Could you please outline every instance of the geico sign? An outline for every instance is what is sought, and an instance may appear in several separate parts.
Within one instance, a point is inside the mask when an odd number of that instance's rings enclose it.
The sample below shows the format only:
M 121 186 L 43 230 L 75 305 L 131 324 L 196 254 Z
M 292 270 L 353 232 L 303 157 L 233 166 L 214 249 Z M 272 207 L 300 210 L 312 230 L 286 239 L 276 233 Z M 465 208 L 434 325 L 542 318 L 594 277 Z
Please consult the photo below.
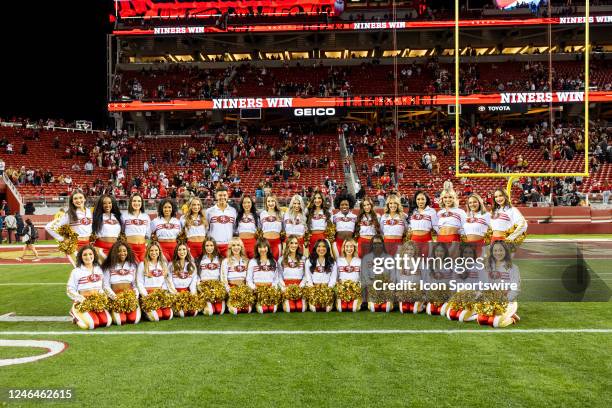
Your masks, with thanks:
M 336 108 L 294 108 L 294 116 L 332 116 L 336 114 Z

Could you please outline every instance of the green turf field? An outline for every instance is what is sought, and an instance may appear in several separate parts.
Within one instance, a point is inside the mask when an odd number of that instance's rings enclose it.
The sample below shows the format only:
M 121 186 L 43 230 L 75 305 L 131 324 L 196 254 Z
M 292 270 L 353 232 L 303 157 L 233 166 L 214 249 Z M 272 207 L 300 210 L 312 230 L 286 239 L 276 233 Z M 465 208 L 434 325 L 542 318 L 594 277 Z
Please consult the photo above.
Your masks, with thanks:
M 432 406 L 489 407 L 493 406 L 608 407 L 612 374 L 612 310 L 610 302 L 559 302 L 521 301 L 518 312 L 523 320 L 518 324 L 501 330 L 424 315 L 354 313 L 252 315 L 199 317 L 160 322 L 84 331 L 67 322 L 0 322 L 0 339 L 34 339 L 63 341 L 69 347 L 58 355 L 32 363 L 9 366 L 0 368 L 0 387 L 57 388 L 74 387 L 76 399 L 58 406 L 139 406 L 302 407 L 427 407 Z M 70 303 L 64 292 L 70 265 L 4 265 L 0 267 L 0 315 L 11 312 L 33 316 L 66 316 Z M 561 264 L 554 260 L 533 261 L 521 266 L 522 287 L 526 298 L 535 297 L 544 291 L 553 297 L 565 292 Z M 604 259 L 586 260 L 590 275 L 589 296 L 603 300 L 612 282 L 610 262 Z M 42 354 L 40 349 L 18 347 L 0 347 L 0 359 Z M 43 284 L 34 286 L 16 284 L 33 282 Z

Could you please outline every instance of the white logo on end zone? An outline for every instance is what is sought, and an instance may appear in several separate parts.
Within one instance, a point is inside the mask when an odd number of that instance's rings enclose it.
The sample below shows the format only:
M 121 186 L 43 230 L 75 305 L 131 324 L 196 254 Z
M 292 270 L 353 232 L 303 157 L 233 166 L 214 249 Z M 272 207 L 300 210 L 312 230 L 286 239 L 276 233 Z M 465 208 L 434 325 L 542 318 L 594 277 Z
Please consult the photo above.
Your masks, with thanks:
M 294 116 L 334 116 L 336 113 L 336 108 L 294 108 Z

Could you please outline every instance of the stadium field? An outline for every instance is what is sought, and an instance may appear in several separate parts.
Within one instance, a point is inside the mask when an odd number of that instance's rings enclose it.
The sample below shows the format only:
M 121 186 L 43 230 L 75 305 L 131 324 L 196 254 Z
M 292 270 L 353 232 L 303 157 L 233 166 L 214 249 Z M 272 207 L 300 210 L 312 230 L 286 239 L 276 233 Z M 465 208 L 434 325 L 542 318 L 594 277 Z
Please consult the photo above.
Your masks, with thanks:
M 0 340 L 54 340 L 68 345 L 63 352 L 36 362 L 5 366 L 0 372 L 0 382 L 4 388 L 73 388 L 74 399 L 59 406 L 257 406 L 334 406 L 470 406 L 477 407 L 502 406 L 608 406 L 612 337 L 612 311 L 609 292 L 612 276 L 607 259 L 585 258 L 591 284 L 582 297 L 601 301 L 579 302 L 522 301 L 519 306 L 520 324 L 500 330 L 426 315 L 376 314 L 364 311 L 357 313 L 246 315 L 200 316 L 184 319 L 83 331 L 66 321 L 13 321 L 5 315 L 65 318 L 70 304 L 64 292 L 70 265 L 28 264 L 0 265 Z M 548 287 L 562 292 L 563 269 L 550 260 L 533 261 L 521 268 L 522 287 L 527 298 L 534 298 Z M 39 355 L 45 350 L 17 347 L 0 347 L 0 360 Z M 34 406 L 34 401 L 18 406 Z

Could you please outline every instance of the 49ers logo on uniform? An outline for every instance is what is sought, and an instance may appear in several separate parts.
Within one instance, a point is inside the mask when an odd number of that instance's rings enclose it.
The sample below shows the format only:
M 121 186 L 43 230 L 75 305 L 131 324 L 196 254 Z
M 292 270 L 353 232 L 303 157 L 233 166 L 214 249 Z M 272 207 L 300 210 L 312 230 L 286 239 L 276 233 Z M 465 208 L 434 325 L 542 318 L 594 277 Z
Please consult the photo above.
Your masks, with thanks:
M 163 275 L 163 271 L 159 269 L 154 269 L 150 270 L 150 275 L 153 277 L 161 277 Z
M 79 220 L 79 224 L 84 225 L 90 225 L 92 223 L 92 219 L 90 218 L 84 217 Z
M 118 221 L 114 219 L 107 219 L 106 221 L 105 219 L 103 223 L 107 225 L 117 225 L 118 223 Z
M 211 217 L 211 222 L 214 223 L 224 224 L 233 223 L 234 221 L 235 220 L 231 217 L 223 215 L 219 216 L 217 216 Z
M 133 219 L 131 220 L 126 220 L 125 224 L 128 225 L 142 226 L 146 224 L 148 222 L 145 220 L 137 219 Z
M 112 272 L 112 274 L 124 276 L 131 274 L 131 270 L 127 269 L 117 269 Z
M 339 273 L 340 272 L 349 273 L 360 272 L 360 267 L 356 266 L 342 266 L 338 268 Z
M 90 282 L 97 282 L 101 280 L 103 278 L 98 274 L 91 274 L 93 275 L 89 275 L 87 279 Z
M 403 221 L 401 220 L 394 219 L 390 219 L 385 221 L 385 225 L 393 226 L 403 224 Z
M 238 265 L 233 268 L 233 270 L 236 272 L 245 272 L 247 269 L 247 267 L 243 265 Z
M 209 264 L 201 265 L 201 269 L 211 270 L 215 270 L 219 268 L 219 265 L 215 263 L 207 263 Z

